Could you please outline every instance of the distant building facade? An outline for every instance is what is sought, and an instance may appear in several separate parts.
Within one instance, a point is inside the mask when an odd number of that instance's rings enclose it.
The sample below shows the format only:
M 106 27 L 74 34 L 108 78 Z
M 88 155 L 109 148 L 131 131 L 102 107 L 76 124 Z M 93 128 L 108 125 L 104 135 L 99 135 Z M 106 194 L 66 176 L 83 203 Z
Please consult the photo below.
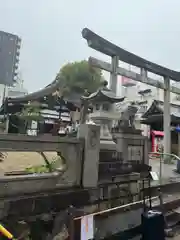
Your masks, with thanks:
M 134 101 L 135 102 L 140 103 L 138 112 L 137 112 L 135 121 L 135 125 L 137 129 L 141 129 L 142 130 L 144 135 L 149 136 L 150 129 L 148 125 L 141 124 L 141 120 L 142 120 L 141 116 L 148 110 L 154 100 L 164 101 L 164 91 L 161 89 L 153 87 L 149 85 L 138 82 L 134 82 L 133 80 L 120 76 L 119 75 L 118 80 L 117 95 L 125 96 L 126 100 L 122 103 L 121 104 L 117 104 L 117 108 L 120 112 L 121 110 L 121 105 Z M 180 95 L 175 94 L 171 93 L 170 97 L 171 99 L 171 103 L 174 104 L 179 105 L 179 114 L 180 112 Z M 176 87 L 180 87 L 176 83 Z
M 2 105 L 3 101 L 4 98 L 7 97 L 12 97 L 10 98 L 23 96 L 27 94 L 28 94 L 28 93 L 27 89 L 24 88 L 23 83 L 22 83 L 18 81 L 13 85 L 15 86 L 7 87 L 4 85 L 0 84 L 0 106 Z
M 20 51 L 21 43 L 21 39 L 16 35 L 9 33 L 1 31 L 0 32 L 0 84 L 3 84 L 11 87 L 16 80 L 17 73 L 19 61 Z

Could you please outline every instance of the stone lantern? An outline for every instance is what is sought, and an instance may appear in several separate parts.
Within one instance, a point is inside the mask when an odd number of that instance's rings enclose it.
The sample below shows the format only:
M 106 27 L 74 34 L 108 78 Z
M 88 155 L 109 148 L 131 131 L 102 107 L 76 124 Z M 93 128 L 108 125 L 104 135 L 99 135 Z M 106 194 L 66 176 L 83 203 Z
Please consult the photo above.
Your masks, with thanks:
M 120 120 L 120 113 L 115 111 L 114 103 L 121 102 L 124 100 L 124 97 L 117 97 L 111 90 L 107 88 L 107 82 L 104 82 L 103 86 L 95 92 L 87 96 L 82 97 L 83 101 L 86 102 L 86 107 L 89 106 L 91 107 L 92 111 L 89 115 L 89 119 L 95 123 L 95 124 L 100 126 L 100 142 L 99 161 L 98 174 L 100 182 L 107 181 L 111 181 L 112 176 L 117 175 L 117 169 L 119 169 L 123 160 L 122 157 L 121 151 L 118 150 L 118 146 L 113 140 L 111 133 L 112 125 L 113 120 Z
M 92 112 L 89 115 L 89 119 L 93 121 L 96 125 L 100 125 L 100 138 L 101 142 L 107 141 L 109 144 L 110 142 L 113 144 L 111 132 L 112 124 L 113 120 L 119 120 L 120 118 L 120 113 L 116 111 L 115 112 L 114 104 L 118 102 L 122 102 L 124 99 L 124 97 L 117 97 L 114 92 L 107 88 L 107 81 L 105 81 L 100 89 L 88 96 L 81 97 L 83 98 L 81 99 L 88 101 L 92 108 Z

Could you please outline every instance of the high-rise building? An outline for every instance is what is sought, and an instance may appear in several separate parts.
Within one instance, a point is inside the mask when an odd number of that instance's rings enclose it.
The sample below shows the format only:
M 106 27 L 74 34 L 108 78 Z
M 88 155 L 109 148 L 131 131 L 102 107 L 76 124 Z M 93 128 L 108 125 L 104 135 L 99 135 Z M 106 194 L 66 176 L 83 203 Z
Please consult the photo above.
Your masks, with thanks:
M 7 86 L 12 86 L 13 84 L 16 80 L 17 73 L 19 61 L 20 49 L 21 43 L 21 39 L 16 35 L 9 33 L 1 31 L 0 32 L 0 84 L 9 85 Z

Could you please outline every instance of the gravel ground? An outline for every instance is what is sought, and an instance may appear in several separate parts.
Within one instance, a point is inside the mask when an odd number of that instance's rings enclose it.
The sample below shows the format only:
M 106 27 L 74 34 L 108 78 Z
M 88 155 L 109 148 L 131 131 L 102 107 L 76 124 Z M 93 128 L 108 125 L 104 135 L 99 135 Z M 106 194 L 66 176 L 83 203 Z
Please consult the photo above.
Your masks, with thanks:
M 40 165 L 44 164 L 44 161 L 40 154 L 36 152 L 4 152 L 5 157 L 3 161 L 0 162 L 0 175 L 3 175 L 5 171 L 6 172 L 21 170 L 23 170 L 28 167 L 33 166 Z M 57 156 L 57 153 L 55 152 L 45 152 L 45 154 L 50 162 L 51 161 Z

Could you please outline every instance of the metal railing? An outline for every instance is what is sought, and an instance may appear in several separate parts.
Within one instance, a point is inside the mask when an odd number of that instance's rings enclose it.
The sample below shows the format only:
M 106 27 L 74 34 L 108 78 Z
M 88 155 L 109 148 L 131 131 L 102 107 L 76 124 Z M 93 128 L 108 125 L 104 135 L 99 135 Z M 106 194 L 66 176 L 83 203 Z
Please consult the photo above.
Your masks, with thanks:
M 172 163 L 172 161 L 177 160 L 175 161 L 180 161 L 180 157 L 174 154 L 170 153 L 153 152 L 152 152 L 149 152 L 149 158 L 150 156 L 151 155 L 155 155 L 154 157 L 152 156 L 151 159 L 156 158 L 157 158 L 158 155 L 159 157 L 159 161 L 160 159 L 159 164 L 159 182 L 161 186 L 162 183 L 162 163 L 164 162 L 165 158 L 165 157 L 169 157 L 170 159 L 171 160 L 167 163 Z
M 171 153 L 172 154 L 168 153 L 154 152 L 149 152 L 149 156 L 150 154 L 154 155 L 159 156 L 157 155 L 162 156 L 166 156 L 174 158 L 176 160 L 180 160 L 180 157 L 176 155 Z

